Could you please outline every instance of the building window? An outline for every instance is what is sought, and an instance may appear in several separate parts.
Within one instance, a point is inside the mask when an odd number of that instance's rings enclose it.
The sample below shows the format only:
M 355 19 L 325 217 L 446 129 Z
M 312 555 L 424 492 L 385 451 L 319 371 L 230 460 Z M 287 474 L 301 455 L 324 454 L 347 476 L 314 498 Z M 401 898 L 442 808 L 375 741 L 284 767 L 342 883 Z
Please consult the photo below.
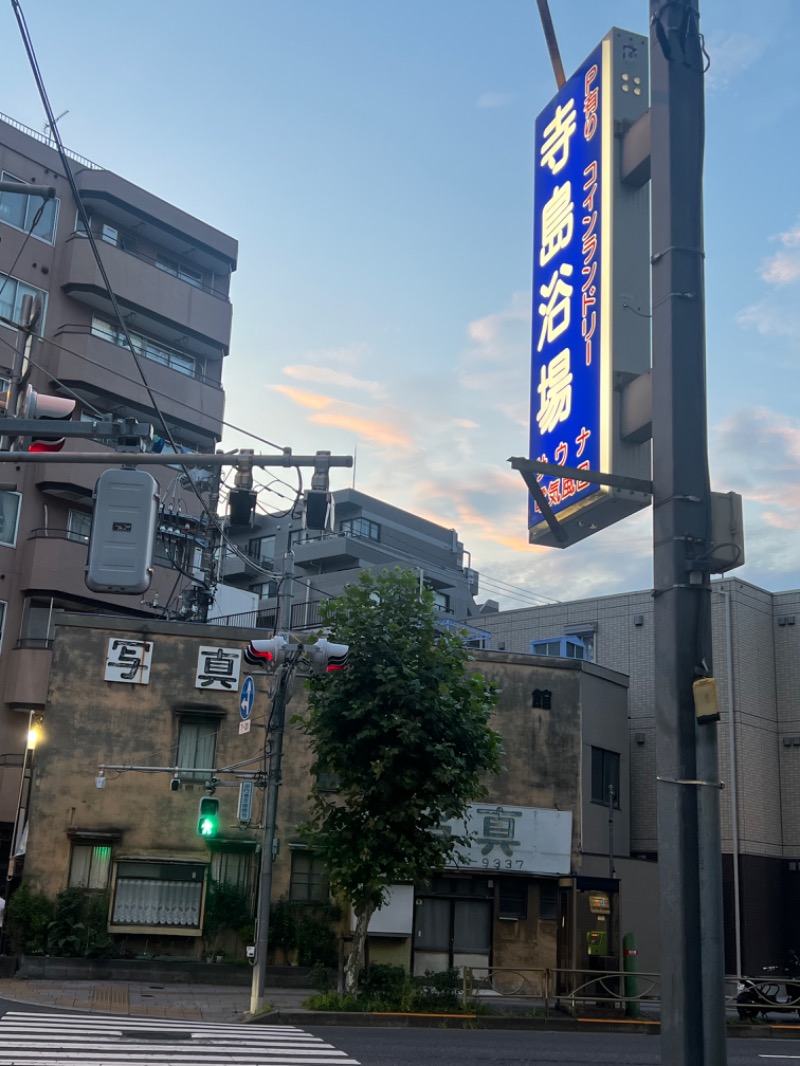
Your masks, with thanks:
M 362 517 L 358 518 L 348 519 L 342 520 L 340 527 L 340 532 L 353 536 L 362 537 L 376 541 L 380 541 L 381 526 L 375 522 Z
M 202 273 L 175 260 L 159 255 L 156 260 L 156 267 L 161 270 L 187 283 L 199 288 L 203 288 L 203 275 Z
M 608 804 L 609 800 L 609 790 L 613 788 L 613 807 L 620 808 L 620 757 L 619 753 L 596 747 L 591 748 L 591 796 L 592 802 Z
M 206 867 L 202 864 L 143 862 L 118 862 L 111 919 L 111 926 L 168 928 L 197 932 L 200 927 L 202 895 Z
M 236 889 L 247 895 L 252 892 L 254 885 L 255 868 L 253 850 L 215 850 L 212 856 L 210 875 L 212 881 L 217 884 L 223 884 Z
M 55 198 L 45 201 L 39 196 L 8 192 L 0 192 L 0 221 L 25 232 L 30 230 L 38 210 L 44 204 L 41 216 L 32 231 L 32 235 L 51 244 L 54 242 L 57 220 L 59 200 Z M 3 171 L 0 177 L 3 181 L 20 181 L 20 179 Z
M 311 851 L 303 849 L 293 849 L 291 853 L 291 875 L 289 899 L 293 902 L 303 902 L 310 903 L 327 902 L 329 898 L 329 886 L 327 872 L 320 858 Z
M 216 742 L 218 731 L 218 719 L 207 717 L 193 717 L 183 716 L 180 721 L 177 757 L 177 763 L 182 781 L 205 781 L 215 765 Z
M 558 914 L 558 885 L 554 882 L 541 882 L 539 886 L 539 916 L 541 920 L 557 920 Z
M 86 512 L 70 509 L 67 522 L 67 539 L 86 544 L 88 544 L 92 521 L 92 515 Z
M 260 565 L 273 563 L 275 551 L 275 535 L 257 538 L 253 538 L 249 540 L 247 553 L 249 557 Z
M 105 889 L 108 887 L 111 862 L 111 845 L 97 845 L 74 843 L 72 847 L 68 883 L 69 888 Z
M 278 591 L 278 582 L 274 580 L 250 585 L 250 591 L 262 598 L 273 598 L 277 597 Z
M 523 878 L 499 878 L 498 916 L 504 918 L 525 919 L 527 915 L 528 881 Z
M 0 545 L 14 547 L 16 542 L 21 500 L 21 494 L 16 492 L 8 492 L 2 491 L 0 495 Z
M 536 655 L 544 655 L 554 657 L 563 657 L 582 660 L 590 658 L 583 640 L 574 636 L 561 637 L 532 641 L 530 647 L 530 653 Z
M 44 313 L 47 295 L 44 291 L 24 283 L 8 275 L 0 273 L 0 316 L 16 322 L 20 322 L 22 311 L 22 301 L 25 294 L 34 297 L 39 296 L 42 302 L 42 312 L 37 329 L 41 336 L 44 326 Z M 9 326 L 5 321 L 2 325 Z
M 134 352 L 139 356 L 168 367 L 187 376 L 196 376 L 203 371 L 194 357 L 165 345 L 135 331 L 128 330 Z M 124 332 L 99 316 L 93 316 L 91 330 L 93 335 L 128 350 L 128 346 Z

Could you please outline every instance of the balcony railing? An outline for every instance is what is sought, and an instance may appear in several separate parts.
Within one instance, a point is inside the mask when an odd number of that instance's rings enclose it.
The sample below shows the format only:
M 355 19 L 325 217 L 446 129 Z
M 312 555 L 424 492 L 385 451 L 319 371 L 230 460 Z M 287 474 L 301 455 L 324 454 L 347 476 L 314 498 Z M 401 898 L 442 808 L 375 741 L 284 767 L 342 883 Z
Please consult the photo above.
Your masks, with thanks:
M 27 135 L 52 148 L 55 147 L 53 140 L 45 134 L 39 132 L 0 112 L 0 120 L 1 120 Z M 73 160 L 90 169 L 97 170 L 103 170 L 104 168 L 85 157 L 69 149 L 64 148 L 65 154 Z
M 157 257 L 146 254 L 137 249 L 131 241 L 120 240 L 117 244 L 104 239 L 101 234 L 95 234 L 93 225 L 92 232 L 95 238 L 96 242 L 109 244 L 125 254 L 151 265 L 155 268 L 171 277 L 225 302 L 231 302 L 228 293 L 215 288 L 204 281 L 191 279 L 169 271 L 160 266 Z M 72 238 L 86 239 L 86 234 L 77 230 L 72 233 Z

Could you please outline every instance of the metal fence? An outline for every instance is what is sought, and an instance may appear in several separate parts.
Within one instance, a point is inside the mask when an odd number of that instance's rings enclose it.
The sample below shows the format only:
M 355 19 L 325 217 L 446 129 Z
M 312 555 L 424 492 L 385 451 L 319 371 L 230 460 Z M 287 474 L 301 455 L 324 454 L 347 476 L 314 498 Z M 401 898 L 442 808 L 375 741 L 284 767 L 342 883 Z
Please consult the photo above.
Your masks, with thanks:
M 659 1020 L 661 1005 L 661 974 L 645 972 L 599 971 L 556 968 L 463 967 L 462 1000 L 464 1006 L 486 997 L 506 997 L 511 1002 L 518 999 L 523 1009 L 541 1012 L 546 1020 L 554 1011 L 572 1015 L 592 1009 L 620 1014 L 626 1018 L 654 1022 Z M 755 978 L 727 975 L 725 979 L 725 1009 L 743 1022 L 752 1022 L 770 1015 L 800 1016 L 800 980 L 777 976 Z

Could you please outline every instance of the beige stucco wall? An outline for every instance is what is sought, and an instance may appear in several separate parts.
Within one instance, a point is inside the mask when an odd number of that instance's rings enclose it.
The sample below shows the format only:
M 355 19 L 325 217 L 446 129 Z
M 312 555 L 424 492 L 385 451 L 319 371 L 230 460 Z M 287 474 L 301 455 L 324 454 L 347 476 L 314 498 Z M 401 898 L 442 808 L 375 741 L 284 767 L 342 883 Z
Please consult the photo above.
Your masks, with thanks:
M 222 767 L 257 770 L 270 700 L 270 679 L 255 672 L 256 698 L 250 733 L 239 735 L 239 689 L 212 693 L 194 686 L 200 645 L 243 649 L 252 634 L 234 629 L 136 622 L 109 630 L 99 622 L 74 621 L 57 629 L 42 740 L 36 758 L 25 880 L 53 895 L 67 886 L 72 833 L 109 831 L 117 835 L 113 859 L 144 857 L 208 863 L 211 851 L 195 833 L 198 801 L 205 791 L 201 781 L 170 791 L 171 772 L 106 771 L 106 788 L 95 788 L 98 765 L 170 767 L 175 763 L 181 710 L 219 714 L 220 727 L 217 754 L 222 837 L 235 845 L 261 836 L 260 829 L 240 829 L 236 820 L 236 779 Z M 557 809 L 573 812 L 572 872 L 579 872 L 581 862 L 583 693 L 592 669 L 592 717 L 600 720 L 607 705 L 610 730 L 625 729 L 624 679 L 572 661 L 536 661 L 528 656 L 500 653 L 477 653 L 473 665 L 498 686 L 500 696 L 492 722 L 504 738 L 503 770 L 488 782 L 490 799 L 498 803 Z M 306 709 L 304 684 L 297 680 L 287 716 L 276 838 L 280 842 L 273 875 L 273 901 L 288 894 L 292 846 L 300 841 L 298 828 L 308 815 L 311 759 L 306 740 L 291 719 Z M 556 922 L 539 918 L 539 884 L 532 878 L 528 890 L 528 918 L 517 922 L 495 920 L 494 964 L 505 966 L 556 965 Z M 127 637 L 154 641 L 149 685 L 135 685 L 103 680 L 109 638 Z M 408 959 L 409 942 L 375 943 L 377 955 Z M 534 687 L 551 691 L 550 710 L 531 708 Z M 255 826 L 263 820 L 264 791 L 257 789 L 252 822 Z

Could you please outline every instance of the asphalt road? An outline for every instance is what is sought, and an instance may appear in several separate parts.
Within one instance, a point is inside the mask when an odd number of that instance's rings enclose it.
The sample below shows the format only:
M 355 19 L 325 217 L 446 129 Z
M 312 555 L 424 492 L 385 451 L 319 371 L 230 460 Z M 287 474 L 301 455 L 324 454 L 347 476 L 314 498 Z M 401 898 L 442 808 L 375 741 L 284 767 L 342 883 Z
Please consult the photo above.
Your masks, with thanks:
M 325 1027 L 314 1026 L 309 1029 L 366 1066 L 586 1066 L 661 1066 L 660 1041 L 657 1035 L 589 1033 L 558 1033 L 488 1030 L 452 1030 Z M 728 1041 L 728 1066 L 792 1066 L 800 1061 L 800 1042 L 792 1040 L 739 1038 Z
M 489 1030 L 448 1030 L 403 1028 L 369 1028 L 337 1026 L 306 1026 L 306 1030 L 320 1037 L 364 1066 L 588 1066 L 661 1066 L 660 1041 L 657 1035 L 602 1033 L 567 1033 Z M 766 1038 L 734 1038 L 728 1041 L 728 1066 L 789 1066 L 800 1061 L 800 1041 Z M 25 1011 L 47 1014 L 65 1014 L 61 1009 L 25 1004 Z M 0 999 L 0 1015 L 22 1009 L 19 1003 Z

